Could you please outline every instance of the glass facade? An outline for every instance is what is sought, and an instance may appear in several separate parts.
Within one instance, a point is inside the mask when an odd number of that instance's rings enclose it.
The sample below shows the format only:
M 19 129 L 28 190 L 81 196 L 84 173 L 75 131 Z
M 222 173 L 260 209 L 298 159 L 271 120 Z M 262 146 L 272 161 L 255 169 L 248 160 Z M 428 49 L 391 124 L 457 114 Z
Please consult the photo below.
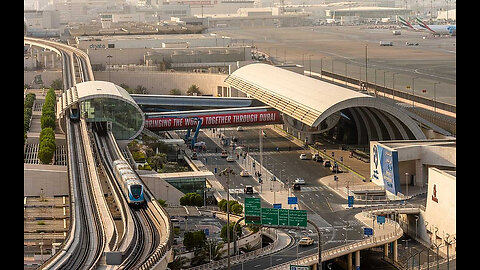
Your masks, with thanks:
M 123 140 L 132 139 L 142 127 L 143 121 L 144 121 L 143 116 L 139 109 L 126 101 L 114 98 L 102 98 L 98 97 L 98 98 L 91 99 L 81 102 L 81 111 L 87 122 L 112 122 L 112 133 L 117 140 Z
M 165 179 L 167 182 L 179 190 L 186 194 L 189 193 L 196 193 L 202 196 L 203 198 L 204 194 L 204 190 L 206 187 L 206 178 L 204 177 L 184 177 L 180 178 Z

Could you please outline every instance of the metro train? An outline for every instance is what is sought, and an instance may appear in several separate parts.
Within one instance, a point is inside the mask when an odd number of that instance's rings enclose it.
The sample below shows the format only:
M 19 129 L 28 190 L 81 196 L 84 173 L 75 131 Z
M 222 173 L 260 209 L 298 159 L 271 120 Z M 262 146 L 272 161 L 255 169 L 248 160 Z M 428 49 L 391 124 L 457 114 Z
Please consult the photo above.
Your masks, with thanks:
M 143 184 L 136 174 L 132 170 L 128 163 L 124 160 L 113 160 L 114 173 L 116 178 L 121 181 L 120 185 L 123 193 L 126 198 L 129 205 L 138 206 L 145 204 L 144 188 Z

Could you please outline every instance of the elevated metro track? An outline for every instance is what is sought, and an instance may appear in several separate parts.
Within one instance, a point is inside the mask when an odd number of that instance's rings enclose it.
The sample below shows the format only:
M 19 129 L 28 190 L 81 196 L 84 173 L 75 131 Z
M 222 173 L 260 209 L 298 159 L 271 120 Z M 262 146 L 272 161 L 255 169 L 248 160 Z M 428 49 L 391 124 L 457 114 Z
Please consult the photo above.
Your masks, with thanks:
M 137 255 L 131 256 L 132 252 L 122 254 L 124 266 L 120 269 L 132 267 L 140 269 L 165 269 L 168 262 L 172 260 L 171 246 L 173 239 L 172 227 L 167 213 L 156 201 L 147 189 L 147 207 L 141 216 L 143 220 L 143 233 L 137 232 L 135 238 L 118 237 L 112 217 L 106 211 L 106 202 L 98 182 L 97 168 L 91 151 L 90 140 L 91 135 L 88 135 L 88 124 L 82 116 L 80 123 L 71 120 L 69 109 L 74 107 L 79 108 L 81 101 L 74 91 L 65 91 L 57 103 L 57 116 L 67 137 L 70 195 L 72 214 L 72 219 L 67 238 L 58 252 L 43 264 L 39 269 L 93 269 L 104 263 L 107 255 L 123 246 L 132 247 L 126 250 L 132 251 Z M 24 37 L 24 44 L 51 50 L 62 56 L 64 91 L 80 84 L 95 80 L 87 54 L 80 50 L 63 44 L 46 40 Z M 69 103 L 67 107 L 63 107 L 64 103 Z M 142 251 L 135 247 L 142 246 Z M 141 224 L 134 227 L 139 229 Z M 149 233 L 145 233 L 148 229 Z

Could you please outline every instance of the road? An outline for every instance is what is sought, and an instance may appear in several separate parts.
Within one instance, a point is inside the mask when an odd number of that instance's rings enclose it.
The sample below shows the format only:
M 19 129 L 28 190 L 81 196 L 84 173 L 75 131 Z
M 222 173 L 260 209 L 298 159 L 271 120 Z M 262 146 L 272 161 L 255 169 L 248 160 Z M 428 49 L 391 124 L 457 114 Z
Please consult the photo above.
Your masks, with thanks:
M 263 127 L 248 127 L 240 132 L 233 128 L 220 129 L 219 132 L 225 136 L 231 138 L 236 137 L 238 144 L 249 150 L 250 155 L 256 159 L 260 160 L 259 147 L 259 128 L 267 134 L 263 139 L 263 166 L 272 172 L 284 182 L 292 181 L 297 177 L 304 177 L 306 184 L 301 191 L 292 191 L 294 196 L 299 198 L 299 209 L 306 209 L 310 220 L 314 221 L 322 232 L 322 249 L 328 249 L 352 241 L 363 239 L 363 229 L 366 225 L 353 218 L 361 209 L 343 209 L 347 201 L 338 195 L 327 187 L 320 183 L 319 178 L 332 174 L 330 170 L 311 160 L 300 160 L 299 155 L 308 151 L 292 142 L 269 128 Z M 260 184 L 253 177 L 240 177 L 238 174 L 242 169 L 237 162 L 227 162 L 225 158 L 220 157 L 221 148 L 210 138 L 218 134 L 208 130 L 200 132 L 198 141 L 205 141 L 207 146 L 206 152 L 199 152 L 199 159 L 213 172 L 216 167 L 218 172 L 229 166 L 237 173 L 230 178 L 231 198 L 243 202 L 245 196 L 260 197 L 257 191 L 251 195 L 246 195 L 242 192 L 245 185 L 253 185 L 255 190 L 260 191 Z M 289 261 L 297 258 L 297 246 L 299 257 L 316 253 L 318 237 L 313 227 L 310 226 L 303 230 L 287 230 L 295 241 L 283 250 L 270 256 L 266 256 L 240 264 L 232 266 L 232 269 L 262 269 Z M 368 255 L 362 255 L 362 269 L 394 269 L 387 263 L 380 259 L 382 255 L 371 251 Z M 315 240 L 315 244 L 308 247 L 298 247 L 297 242 L 302 236 L 310 236 Z M 421 245 L 412 240 L 408 245 L 421 250 Z M 400 259 L 407 258 L 408 254 L 403 248 L 399 254 Z M 225 177 L 217 177 L 221 184 L 226 187 L 227 183 Z M 272 207 L 269 203 L 262 199 L 262 207 Z M 425 198 L 419 197 L 415 199 L 421 203 Z M 288 202 L 278 202 L 285 208 Z M 342 269 L 333 264 L 331 269 Z M 238 162 L 243 162 L 241 156 Z

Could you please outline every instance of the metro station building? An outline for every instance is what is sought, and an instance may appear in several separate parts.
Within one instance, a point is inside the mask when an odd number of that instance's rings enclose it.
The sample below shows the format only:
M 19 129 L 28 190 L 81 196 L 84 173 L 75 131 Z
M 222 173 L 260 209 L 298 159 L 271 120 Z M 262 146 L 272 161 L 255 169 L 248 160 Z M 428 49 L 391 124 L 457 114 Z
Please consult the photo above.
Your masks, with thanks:
M 143 129 L 145 121 L 144 113 L 125 89 L 112 83 L 103 81 L 89 81 L 80 83 L 64 92 L 57 102 L 57 119 L 64 118 L 69 109 L 80 105 L 80 112 L 87 122 L 112 122 L 111 130 L 117 140 L 124 140 L 133 139 L 138 136 Z M 65 127 L 61 125 L 61 129 L 65 131 Z

